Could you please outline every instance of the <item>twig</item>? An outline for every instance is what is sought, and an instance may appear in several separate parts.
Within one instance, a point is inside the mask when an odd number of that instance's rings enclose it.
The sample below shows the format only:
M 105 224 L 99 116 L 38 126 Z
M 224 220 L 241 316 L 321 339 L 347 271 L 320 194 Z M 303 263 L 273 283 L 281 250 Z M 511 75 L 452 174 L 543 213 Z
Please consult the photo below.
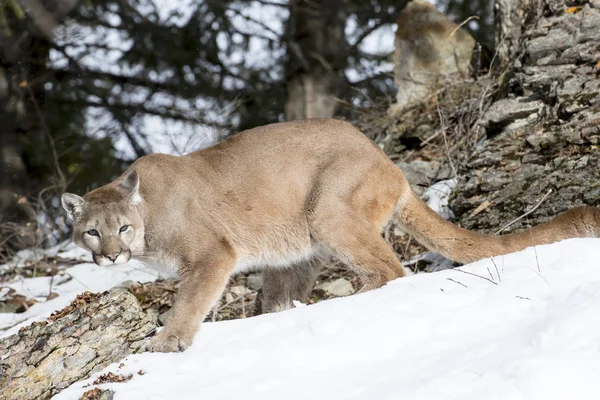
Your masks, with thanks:
M 443 132 L 440 130 L 429 137 L 425 139 L 420 143 L 420 147 L 424 147 L 425 146 L 431 141 L 441 134 Z
M 525 213 L 511 221 L 507 224 L 497 231 L 496 230 L 495 235 L 499 234 L 509 227 L 523 218 L 529 215 L 535 211 L 552 192 L 552 189 L 549 189 L 548 191 L 535 206 Z
M 493 257 L 490 258 L 492 259 L 490 259 L 494 266 L 496 270 L 497 275 L 499 279 L 499 282 L 501 282 L 501 276 L 500 276 L 498 267 Z
M 539 277 L 543 279 L 546 284 L 550 287 L 551 287 L 550 283 L 537 271 L 531 268 L 524 267 L 527 269 L 532 271 L 538 275 Z
M 64 273 L 68 275 L 71 277 L 71 278 L 80 284 L 87 289 L 90 290 L 90 288 L 84 283 L 80 280 L 76 278 L 71 274 L 67 272 Z
M 462 22 L 450 33 L 449 37 L 451 37 L 460 29 L 466 24 L 472 20 L 479 19 L 479 17 L 477 16 L 470 16 Z
M 444 117 L 442 113 L 438 102 L 437 109 L 440 120 L 441 127 L 441 131 L 443 136 L 446 153 L 447 158 L 455 179 L 458 179 L 458 176 L 457 171 L 451 158 L 450 152 L 447 139 L 446 131 L 446 127 L 444 121 Z
M 454 271 L 460 272 L 465 274 L 474 276 L 485 280 L 494 284 L 494 285 L 498 285 L 498 283 L 484 276 L 480 275 L 470 272 L 459 269 L 451 269 Z
M 536 247 L 534 244 L 533 248 L 535 256 L 536 261 L 536 265 L 539 273 L 541 273 L 541 269 L 540 267 L 539 260 Z M 533 235 L 530 228 L 529 230 L 529 234 L 532 238 L 533 240 Z M 529 220 L 526 221 L 529 223 Z
M 404 249 L 404 258 L 407 259 L 408 259 L 408 253 L 409 247 L 411 243 L 413 237 L 411 236 L 413 235 L 409 235 L 409 237 L 407 241 L 406 245 Z
M 242 313 L 242 318 L 246 318 L 245 305 L 245 299 L 243 294 L 241 297 Z
M 520 296 L 516 295 L 518 296 L 515 296 L 516 298 L 526 300 L 531 300 L 531 299 L 527 297 Z
M 451 278 L 445 278 L 450 281 L 458 284 L 466 288 L 468 288 L 468 286 L 458 281 Z
M 221 306 L 217 307 L 219 312 L 224 309 L 229 307 L 234 303 L 235 303 L 244 297 L 243 295 L 239 295 L 239 296 L 228 302 L 227 302 Z
M 263 5 L 269 6 L 280 7 L 286 9 L 287 9 L 288 5 L 284 3 L 280 3 L 275 1 L 261 0 L 253 0 Z
M 216 318 L 219 311 L 219 301 L 217 301 L 214 306 L 213 306 L 211 310 L 212 314 L 211 319 L 212 322 L 216 322 Z
M 51 275 L 51 277 L 49 285 L 49 292 L 47 297 L 49 298 L 51 296 L 52 292 L 52 288 L 54 277 L 56 275 Z

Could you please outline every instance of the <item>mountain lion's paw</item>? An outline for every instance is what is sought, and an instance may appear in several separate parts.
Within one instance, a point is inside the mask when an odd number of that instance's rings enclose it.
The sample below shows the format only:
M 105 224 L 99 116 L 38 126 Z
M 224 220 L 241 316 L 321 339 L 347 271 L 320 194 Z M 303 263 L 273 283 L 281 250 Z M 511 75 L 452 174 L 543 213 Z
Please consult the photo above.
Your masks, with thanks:
M 178 336 L 161 332 L 157 335 L 146 342 L 142 347 L 141 351 L 169 353 L 167 352 L 182 352 L 187 348 L 189 344 L 180 339 Z

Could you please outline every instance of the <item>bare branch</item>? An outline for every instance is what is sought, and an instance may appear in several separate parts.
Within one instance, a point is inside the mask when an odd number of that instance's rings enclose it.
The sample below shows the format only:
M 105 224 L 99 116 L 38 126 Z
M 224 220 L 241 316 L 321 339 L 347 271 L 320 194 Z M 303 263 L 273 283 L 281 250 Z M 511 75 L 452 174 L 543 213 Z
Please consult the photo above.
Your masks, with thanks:
M 361 43 L 372 33 L 376 30 L 385 25 L 390 24 L 390 22 L 386 20 L 380 20 L 375 24 L 371 27 L 366 28 L 359 36 L 355 42 L 350 47 L 350 52 L 359 47 Z
M 252 0 L 255 2 L 259 3 L 263 5 L 270 6 L 278 7 L 286 9 L 288 9 L 290 5 L 283 2 L 280 3 L 280 2 L 265 0 Z

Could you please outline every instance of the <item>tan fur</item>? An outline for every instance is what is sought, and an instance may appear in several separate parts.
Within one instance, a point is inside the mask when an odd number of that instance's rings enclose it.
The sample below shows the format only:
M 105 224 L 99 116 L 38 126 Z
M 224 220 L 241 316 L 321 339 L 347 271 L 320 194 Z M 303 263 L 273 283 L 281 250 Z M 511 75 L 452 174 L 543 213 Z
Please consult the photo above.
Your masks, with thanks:
M 583 207 L 568 211 L 551 222 L 521 233 L 497 237 L 483 235 L 462 229 L 438 216 L 413 193 L 402 173 L 376 145 L 350 124 L 332 119 L 317 119 L 268 125 L 241 133 L 215 146 L 180 157 L 156 154 L 140 158 L 116 181 L 80 197 L 70 194 L 63 195 L 63 205 L 73 219 L 75 243 L 93 252 L 96 263 L 106 265 L 123 262 L 132 257 L 154 257 L 176 264 L 181 278 L 181 287 L 168 324 L 148 345 L 150 351 L 178 351 L 189 345 L 201 322 L 219 297 L 231 274 L 253 268 L 265 268 L 264 294 L 266 311 L 289 308 L 293 299 L 304 300 L 310 291 L 323 259 L 333 255 L 358 272 L 366 290 L 377 288 L 406 273 L 392 250 L 381 237 L 382 228 L 393 218 L 427 247 L 457 261 L 466 262 L 520 250 L 529 246 L 579 236 L 599 236 L 600 214 L 597 208 Z M 90 236 L 89 229 L 97 229 L 99 237 Z M 130 225 L 122 234 L 119 227 Z

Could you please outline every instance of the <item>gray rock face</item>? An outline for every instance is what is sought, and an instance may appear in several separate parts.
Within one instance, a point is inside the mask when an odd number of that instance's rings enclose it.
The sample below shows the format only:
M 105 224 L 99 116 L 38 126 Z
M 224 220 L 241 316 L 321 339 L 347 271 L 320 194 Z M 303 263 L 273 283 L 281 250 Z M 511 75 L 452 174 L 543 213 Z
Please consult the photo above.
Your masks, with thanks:
M 491 232 L 533 207 L 552 188 L 551 193 L 533 214 L 512 226 L 508 230 L 517 230 L 549 220 L 561 212 L 579 205 L 600 205 L 600 71 L 598 47 L 600 40 L 600 2 L 592 1 L 582 6 L 569 8 L 564 0 L 543 0 L 541 6 L 542 18 L 530 18 L 530 23 L 525 25 L 521 39 L 522 57 L 515 62 L 509 85 L 508 98 L 495 102 L 481 121 L 489 137 L 460 172 L 459 184 L 450 205 L 463 227 Z M 469 213 L 484 201 L 490 201 L 492 205 L 472 218 Z
M 440 162 L 434 161 L 426 161 L 416 160 L 409 162 L 399 162 L 395 164 L 400 168 L 413 189 L 417 194 L 421 195 L 425 190 L 428 187 L 437 180 L 447 179 L 451 177 L 451 172 L 449 168 Z
M 490 127 L 497 125 L 505 126 L 513 122 L 518 119 L 522 119 L 540 111 L 545 104 L 541 101 L 529 101 L 525 98 L 521 99 L 509 99 L 500 100 L 491 105 L 489 109 L 483 117 L 483 122 L 485 126 Z

